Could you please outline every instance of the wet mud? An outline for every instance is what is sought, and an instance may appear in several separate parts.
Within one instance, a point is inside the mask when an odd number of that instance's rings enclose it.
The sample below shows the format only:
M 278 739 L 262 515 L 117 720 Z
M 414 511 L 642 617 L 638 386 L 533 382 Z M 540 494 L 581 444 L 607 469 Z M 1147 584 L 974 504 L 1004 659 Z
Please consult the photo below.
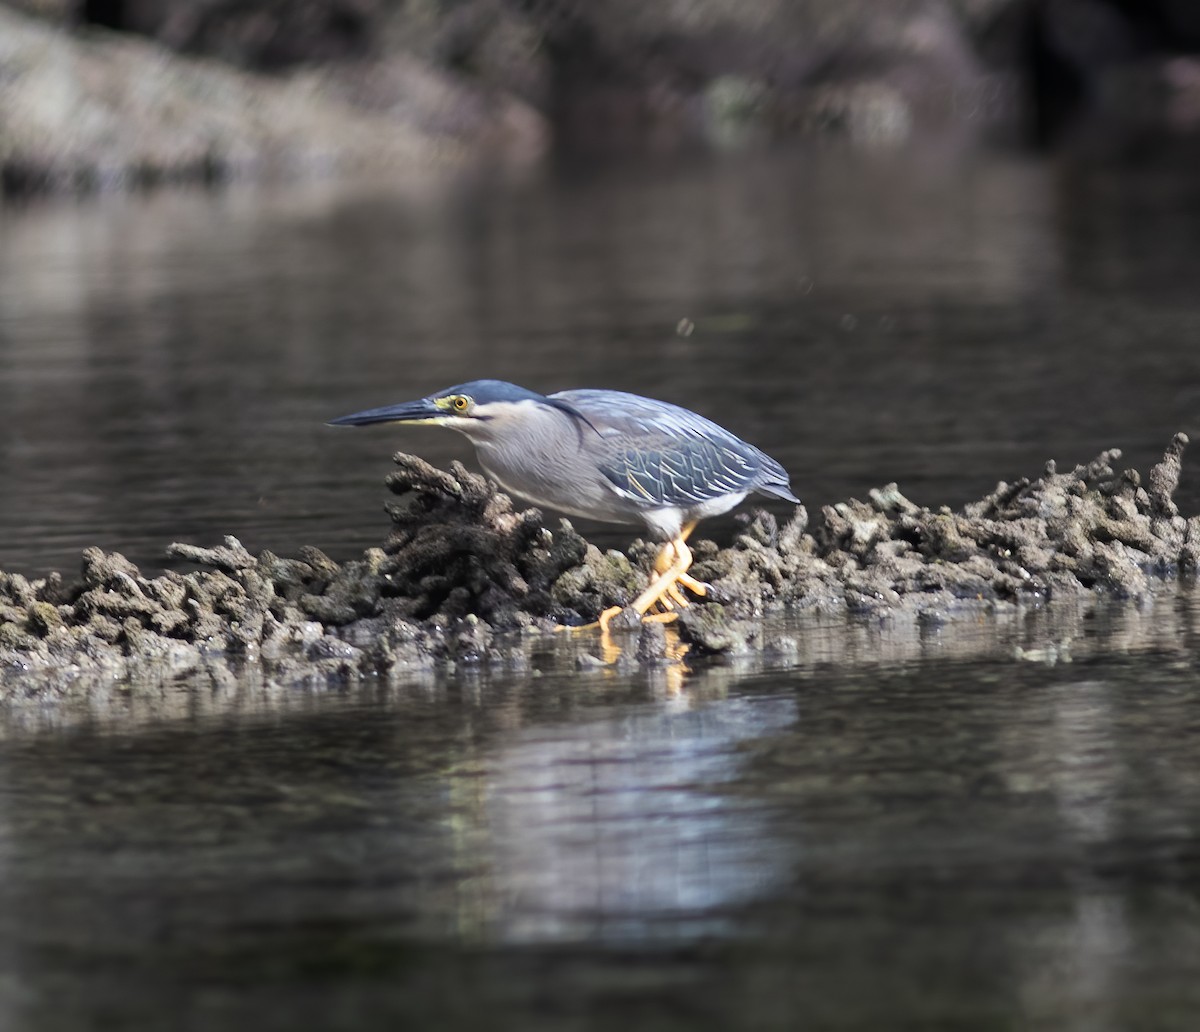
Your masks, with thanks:
M 231 536 L 215 548 L 173 543 L 167 554 L 198 569 L 149 577 L 119 554 L 85 549 L 78 578 L 29 579 L 0 571 L 0 694 L 72 694 L 103 678 L 122 678 L 149 669 L 171 676 L 206 670 L 217 683 L 232 677 L 230 663 L 261 662 L 278 682 L 483 663 L 523 669 L 556 631 L 590 623 L 609 605 L 627 605 L 649 581 L 658 545 L 638 539 L 626 552 L 598 550 L 563 519 L 548 526 L 537 509 L 519 507 L 487 480 L 455 462 L 447 472 L 400 453 L 388 479 L 391 532 L 380 546 L 341 564 L 311 546 L 290 557 L 250 552 Z M 784 522 L 761 509 L 745 515 L 729 548 L 697 539 L 693 572 L 711 591 L 681 612 L 669 635 L 661 625 L 619 627 L 597 647 L 588 645 L 600 632 L 579 630 L 575 661 L 582 667 L 613 662 L 652 664 L 672 661 L 682 643 L 692 656 L 787 650 L 788 644 L 763 633 L 765 615 L 781 611 L 904 621 L 927 628 L 986 612 L 1043 606 L 1099 595 L 1142 600 L 1167 579 L 1195 570 L 1200 560 L 1200 516 L 1183 517 L 1173 501 L 1187 438 L 1178 433 L 1147 476 L 1120 467 L 1116 448 L 1064 473 L 1048 462 L 1040 477 L 999 484 L 989 495 L 956 511 L 919 507 L 892 484 L 823 510 L 813 520 L 802 505 Z

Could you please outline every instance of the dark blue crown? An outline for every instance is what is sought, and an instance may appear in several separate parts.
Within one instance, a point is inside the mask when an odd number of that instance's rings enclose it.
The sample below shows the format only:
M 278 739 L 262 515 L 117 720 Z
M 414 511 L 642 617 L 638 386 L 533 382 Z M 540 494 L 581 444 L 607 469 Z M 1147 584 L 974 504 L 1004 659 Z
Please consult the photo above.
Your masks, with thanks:
M 525 400 L 544 400 L 544 395 L 505 381 L 490 379 L 483 379 L 460 384 L 435 393 L 432 397 L 442 397 L 462 394 L 471 398 L 478 404 L 483 405 L 496 402 L 517 402 Z

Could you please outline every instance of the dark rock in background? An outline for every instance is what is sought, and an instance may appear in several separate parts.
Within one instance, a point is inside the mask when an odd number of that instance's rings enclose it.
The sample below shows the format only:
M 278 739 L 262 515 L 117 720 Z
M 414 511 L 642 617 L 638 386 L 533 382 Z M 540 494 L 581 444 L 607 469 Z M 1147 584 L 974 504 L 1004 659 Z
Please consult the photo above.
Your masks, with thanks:
M 337 62 L 300 66 L 280 74 L 240 70 L 221 60 L 177 56 L 141 36 L 85 27 L 74 31 L 0 7 L 0 182 L 6 192 L 140 186 L 166 182 L 208 182 L 231 178 L 307 177 L 351 173 L 423 174 L 488 156 L 521 162 L 541 155 L 547 135 L 539 115 L 512 95 L 487 90 L 410 56 L 396 55 L 375 64 Z
M 333 171 L 505 153 L 527 160 L 543 153 L 549 135 L 564 149 L 600 150 L 733 144 L 805 133 L 839 133 L 862 145 L 885 146 L 929 133 L 968 138 L 1023 126 L 1033 138 L 1048 143 L 1082 113 L 1100 111 L 1137 124 L 1184 131 L 1200 124 L 1200 64 L 1187 56 L 1200 50 L 1200 5 L 1183 0 L 721 0 L 656 5 L 633 0 L 11 0 L 0 8 L 0 154 L 9 188 Z
M 1098 114 L 1105 123 L 1104 131 L 1123 135 L 1125 130 L 1163 129 L 1190 132 L 1200 125 L 1200 62 L 1188 55 L 1200 54 L 1200 5 L 1182 0 L 1021 0 L 1001 6 L 979 36 L 979 50 L 990 63 L 1012 69 L 1022 81 L 1022 112 L 1031 139 L 1042 144 L 1052 143 L 1071 130 L 1076 122 Z

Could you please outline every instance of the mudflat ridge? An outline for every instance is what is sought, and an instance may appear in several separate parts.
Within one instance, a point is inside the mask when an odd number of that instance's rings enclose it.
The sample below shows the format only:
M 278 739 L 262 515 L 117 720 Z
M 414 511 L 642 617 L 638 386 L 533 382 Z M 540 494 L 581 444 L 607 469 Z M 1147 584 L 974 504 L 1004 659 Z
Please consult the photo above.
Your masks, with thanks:
M 389 478 L 391 532 L 379 547 L 339 564 L 313 546 L 294 555 L 252 554 L 231 536 L 215 548 L 173 543 L 167 554 L 196 564 L 196 571 L 148 577 L 120 554 L 88 547 L 74 579 L 57 574 L 36 580 L 0 571 L 0 695 L 39 692 L 93 676 L 118 677 L 146 667 L 174 673 L 213 668 L 213 659 L 267 663 L 276 680 L 395 671 L 447 663 L 527 665 L 532 643 L 561 628 L 587 624 L 609 605 L 626 605 L 647 584 L 658 545 L 636 540 L 626 553 L 597 550 L 564 519 L 550 528 L 537 509 L 520 509 L 490 481 L 455 462 L 444 472 L 411 455 L 398 454 Z M 728 548 L 696 540 L 694 575 L 711 586 L 710 595 L 682 611 L 672 633 L 695 654 L 741 654 L 775 646 L 760 633 L 764 615 L 783 610 L 877 618 L 899 614 L 930 627 L 987 611 L 1046 606 L 1091 595 L 1144 598 L 1162 581 L 1200 567 L 1200 516 L 1184 517 L 1173 500 L 1188 439 L 1180 432 L 1146 475 L 1120 467 L 1117 448 L 1062 473 L 1049 461 L 1040 476 L 1008 482 L 960 509 L 918 507 L 892 484 L 823 510 L 812 520 L 802 505 L 782 523 L 764 510 L 747 514 Z M 668 645 L 663 627 L 617 619 L 612 637 L 640 662 L 661 662 Z M 599 631 L 580 631 L 579 663 L 597 662 L 588 643 Z

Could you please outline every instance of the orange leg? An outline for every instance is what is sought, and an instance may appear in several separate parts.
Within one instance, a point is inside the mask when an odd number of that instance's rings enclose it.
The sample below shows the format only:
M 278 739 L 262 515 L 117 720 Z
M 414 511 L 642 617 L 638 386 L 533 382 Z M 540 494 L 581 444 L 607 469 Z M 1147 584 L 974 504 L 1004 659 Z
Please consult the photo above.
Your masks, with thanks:
M 666 594 L 677 607 L 685 607 L 691 603 L 680 590 L 681 585 L 702 598 L 708 594 L 708 586 L 696 580 L 685 572 L 679 575 L 674 583 L 668 589 Z M 655 560 L 655 571 L 661 575 L 670 567 L 675 555 L 675 542 L 667 542 Z M 680 537 L 685 542 L 697 524 L 693 522 L 683 527 Z M 669 605 L 667 598 L 660 600 L 662 604 Z
M 666 596 L 660 601 L 665 605 L 673 605 L 680 608 L 687 607 L 690 603 L 680 590 L 678 586 L 679 582 L 677 579 L 677 583 L 670 584 L 666 590 Z
M 675 608 L 684 608 L 690 604 L 679 588 L 676 581 L 666 587 L 665 594 L 655 602 L 665 613 L 657 615 L 665 615 Z M 674 542 L 666 542 L 655 559 L 654 567 L 656 574 L 660 576 L 666 573 L 671 567 L 676 557 Z
M 678 586 L 682 585 L 702 597 L 707 591 L 706 586 L 687 575 L 686 571 L 692 563 L 692 554 L 685 542 L 695 526 L 694 522 L 683 527 L 679 536 L 665 545 L 656 558 L 654 566 L 657 575 L 630 606 L 646 621 L 669 622 L 677 618 L 674 608 L 688 606 L 688 601 Z M 606 631 L 610 620 L 623 610 L 618 606 L 606 610 L 599 618 L 599 625 Z M 649 609 L 657 604 L 663 607 L 664 612 L 646 615 Z

